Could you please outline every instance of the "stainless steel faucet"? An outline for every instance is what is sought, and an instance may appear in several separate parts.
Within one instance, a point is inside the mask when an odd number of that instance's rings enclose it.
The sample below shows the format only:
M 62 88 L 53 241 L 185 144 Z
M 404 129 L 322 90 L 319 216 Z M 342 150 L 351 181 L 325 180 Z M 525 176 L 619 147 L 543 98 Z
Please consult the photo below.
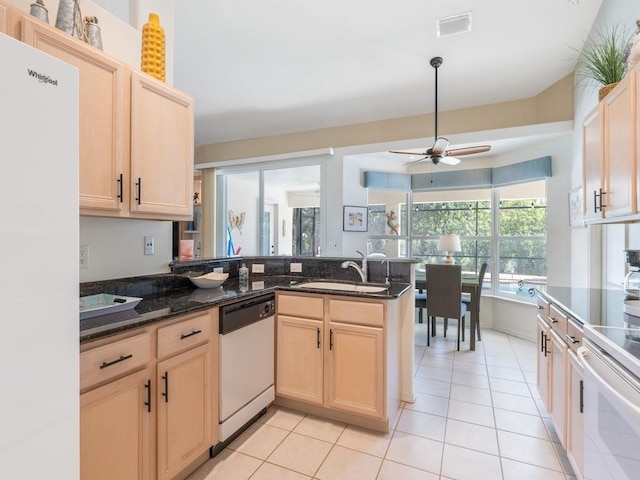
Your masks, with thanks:
M 386 261 L 386 272 L 385 283 L 386 285 L 390 285 L 390 266 L 389 261 L 387 258 L 383 258 L 381 262 L 381 264 L 384 264 Z
M 366 256 L 359 251 L 357 251 L 362 257 L 362 267 L 353 261 L 346 261 L 341 264 L 341 267 L 347 269 L 345 268 L 353 267 L 357 271 L 360 276 L 363 283 L 367 283 L 367 260 Z

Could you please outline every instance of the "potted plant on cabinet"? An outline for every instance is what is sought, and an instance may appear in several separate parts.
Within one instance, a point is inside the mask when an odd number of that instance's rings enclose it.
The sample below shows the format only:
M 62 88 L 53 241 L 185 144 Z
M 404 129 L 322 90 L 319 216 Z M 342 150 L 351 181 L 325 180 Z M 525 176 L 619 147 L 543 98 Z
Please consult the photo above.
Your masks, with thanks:
M 590 83 L 600 86 L 598 97 L 601 101 L 627 73 L 626 60 L 631 36 L 622 25 L 617 24 L 612 27 L 596 33 L 588 38 L 583 48 L 579 53 L 575 72 L 577 76 Z

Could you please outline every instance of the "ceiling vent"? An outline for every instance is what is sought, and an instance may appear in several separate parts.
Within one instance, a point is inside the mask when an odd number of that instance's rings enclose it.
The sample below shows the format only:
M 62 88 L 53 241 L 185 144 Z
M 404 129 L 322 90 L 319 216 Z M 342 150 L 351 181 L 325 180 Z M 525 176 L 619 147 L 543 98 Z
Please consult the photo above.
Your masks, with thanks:
M 471 22 L 472 24 L 471 12 L 467 12 L 465 13 L 442 18 L 436 20 L 436 34 L 438 38 L 462 33 L 471 32 Z

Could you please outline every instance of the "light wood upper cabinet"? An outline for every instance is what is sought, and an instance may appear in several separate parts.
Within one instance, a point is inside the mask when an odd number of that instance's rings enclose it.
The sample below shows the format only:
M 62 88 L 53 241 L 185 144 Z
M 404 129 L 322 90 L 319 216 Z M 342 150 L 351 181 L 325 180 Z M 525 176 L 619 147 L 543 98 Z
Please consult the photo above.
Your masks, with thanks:
M 79 71 L 79 131 L 80 208 L 117 213 L 123 209 L 123 179 L 125 164 L 126 151 L 125 132 L 125 65 L 91 46 L 80 41 L 27 15 L 22 16 L 22 41 L 36 48 L 77 67 Z
M 583 124 L 583 156 L 584 218 L 588 221 L 614 221 L 637 220 L 640 209 L 638 166 L 640 155 L 638 148 L 638 137 L 640 130 L 637 120 L 640 104 L 637 98 L 640 91 L 638 76 L 640 69 L 636 67 L 587 115 Z
M 24 13 L 21 18 L 22 40 L 32 46 L 77 67 L 79 72 L 80 215 L 167 220 L 192 220 L 193 211 L 194 133 L 193 98 L 178 90 L 141 72 L 136 71 L 97 49 Z M 10 27 L 5 9 L 0 4 L 0 26 Z
M 601 121 L 602 116 L 601 107 L 601 103 L 587 115 L 583 124 L 583 169 L 584 216 L 585 220 L 598 219 L 604 217 L 604 210 L 601 208 L 602 194 L 604 188 L 603 181 L 603 155 L 604 157 Z
M 145 74 L 133 71 L 131 77 L 131 212 L 191 217 L 193 205 L 193 178 L 194 164 L 193 157 L 194 147 L 193 130 L 193 98 Z
M 635 143 L 635 118 L 632 88 L 635 75 L 631 71 L 603 100 L 604 168 L 605 191 L 606 195 L 604 200 L 606 217 L 629 215 L 637 212 L 636 199 L 636 177 L 637 167 Z
M 152 425 L 155 421 L 155 416 L 151 409 L 156 406 L 149 404 L 151 397 L 151 382 L 153 377 L 151 369 L 146 369 L 80 395 L 80 460 L 81 478 L 88 480 L 136 479 L 143 480 L 151 480 L 154 456 L 152 450 Z
M 6 34 L 10 35 L 9 30 L 9 12 L 11 7 L 7 4 L 0 2 L 0 32 Z

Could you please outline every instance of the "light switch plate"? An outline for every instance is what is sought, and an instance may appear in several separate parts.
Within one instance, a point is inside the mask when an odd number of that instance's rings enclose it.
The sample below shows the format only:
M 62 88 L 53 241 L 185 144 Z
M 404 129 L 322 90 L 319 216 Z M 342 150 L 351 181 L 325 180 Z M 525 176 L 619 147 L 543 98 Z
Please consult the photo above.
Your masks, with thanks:
M 252 273 L 264 273 L 264 264 L 252 264 Z
M 301 273 L 302 271 L 302 263 L 296 262 L 290 264 L 290 272 L 293 273 Z

